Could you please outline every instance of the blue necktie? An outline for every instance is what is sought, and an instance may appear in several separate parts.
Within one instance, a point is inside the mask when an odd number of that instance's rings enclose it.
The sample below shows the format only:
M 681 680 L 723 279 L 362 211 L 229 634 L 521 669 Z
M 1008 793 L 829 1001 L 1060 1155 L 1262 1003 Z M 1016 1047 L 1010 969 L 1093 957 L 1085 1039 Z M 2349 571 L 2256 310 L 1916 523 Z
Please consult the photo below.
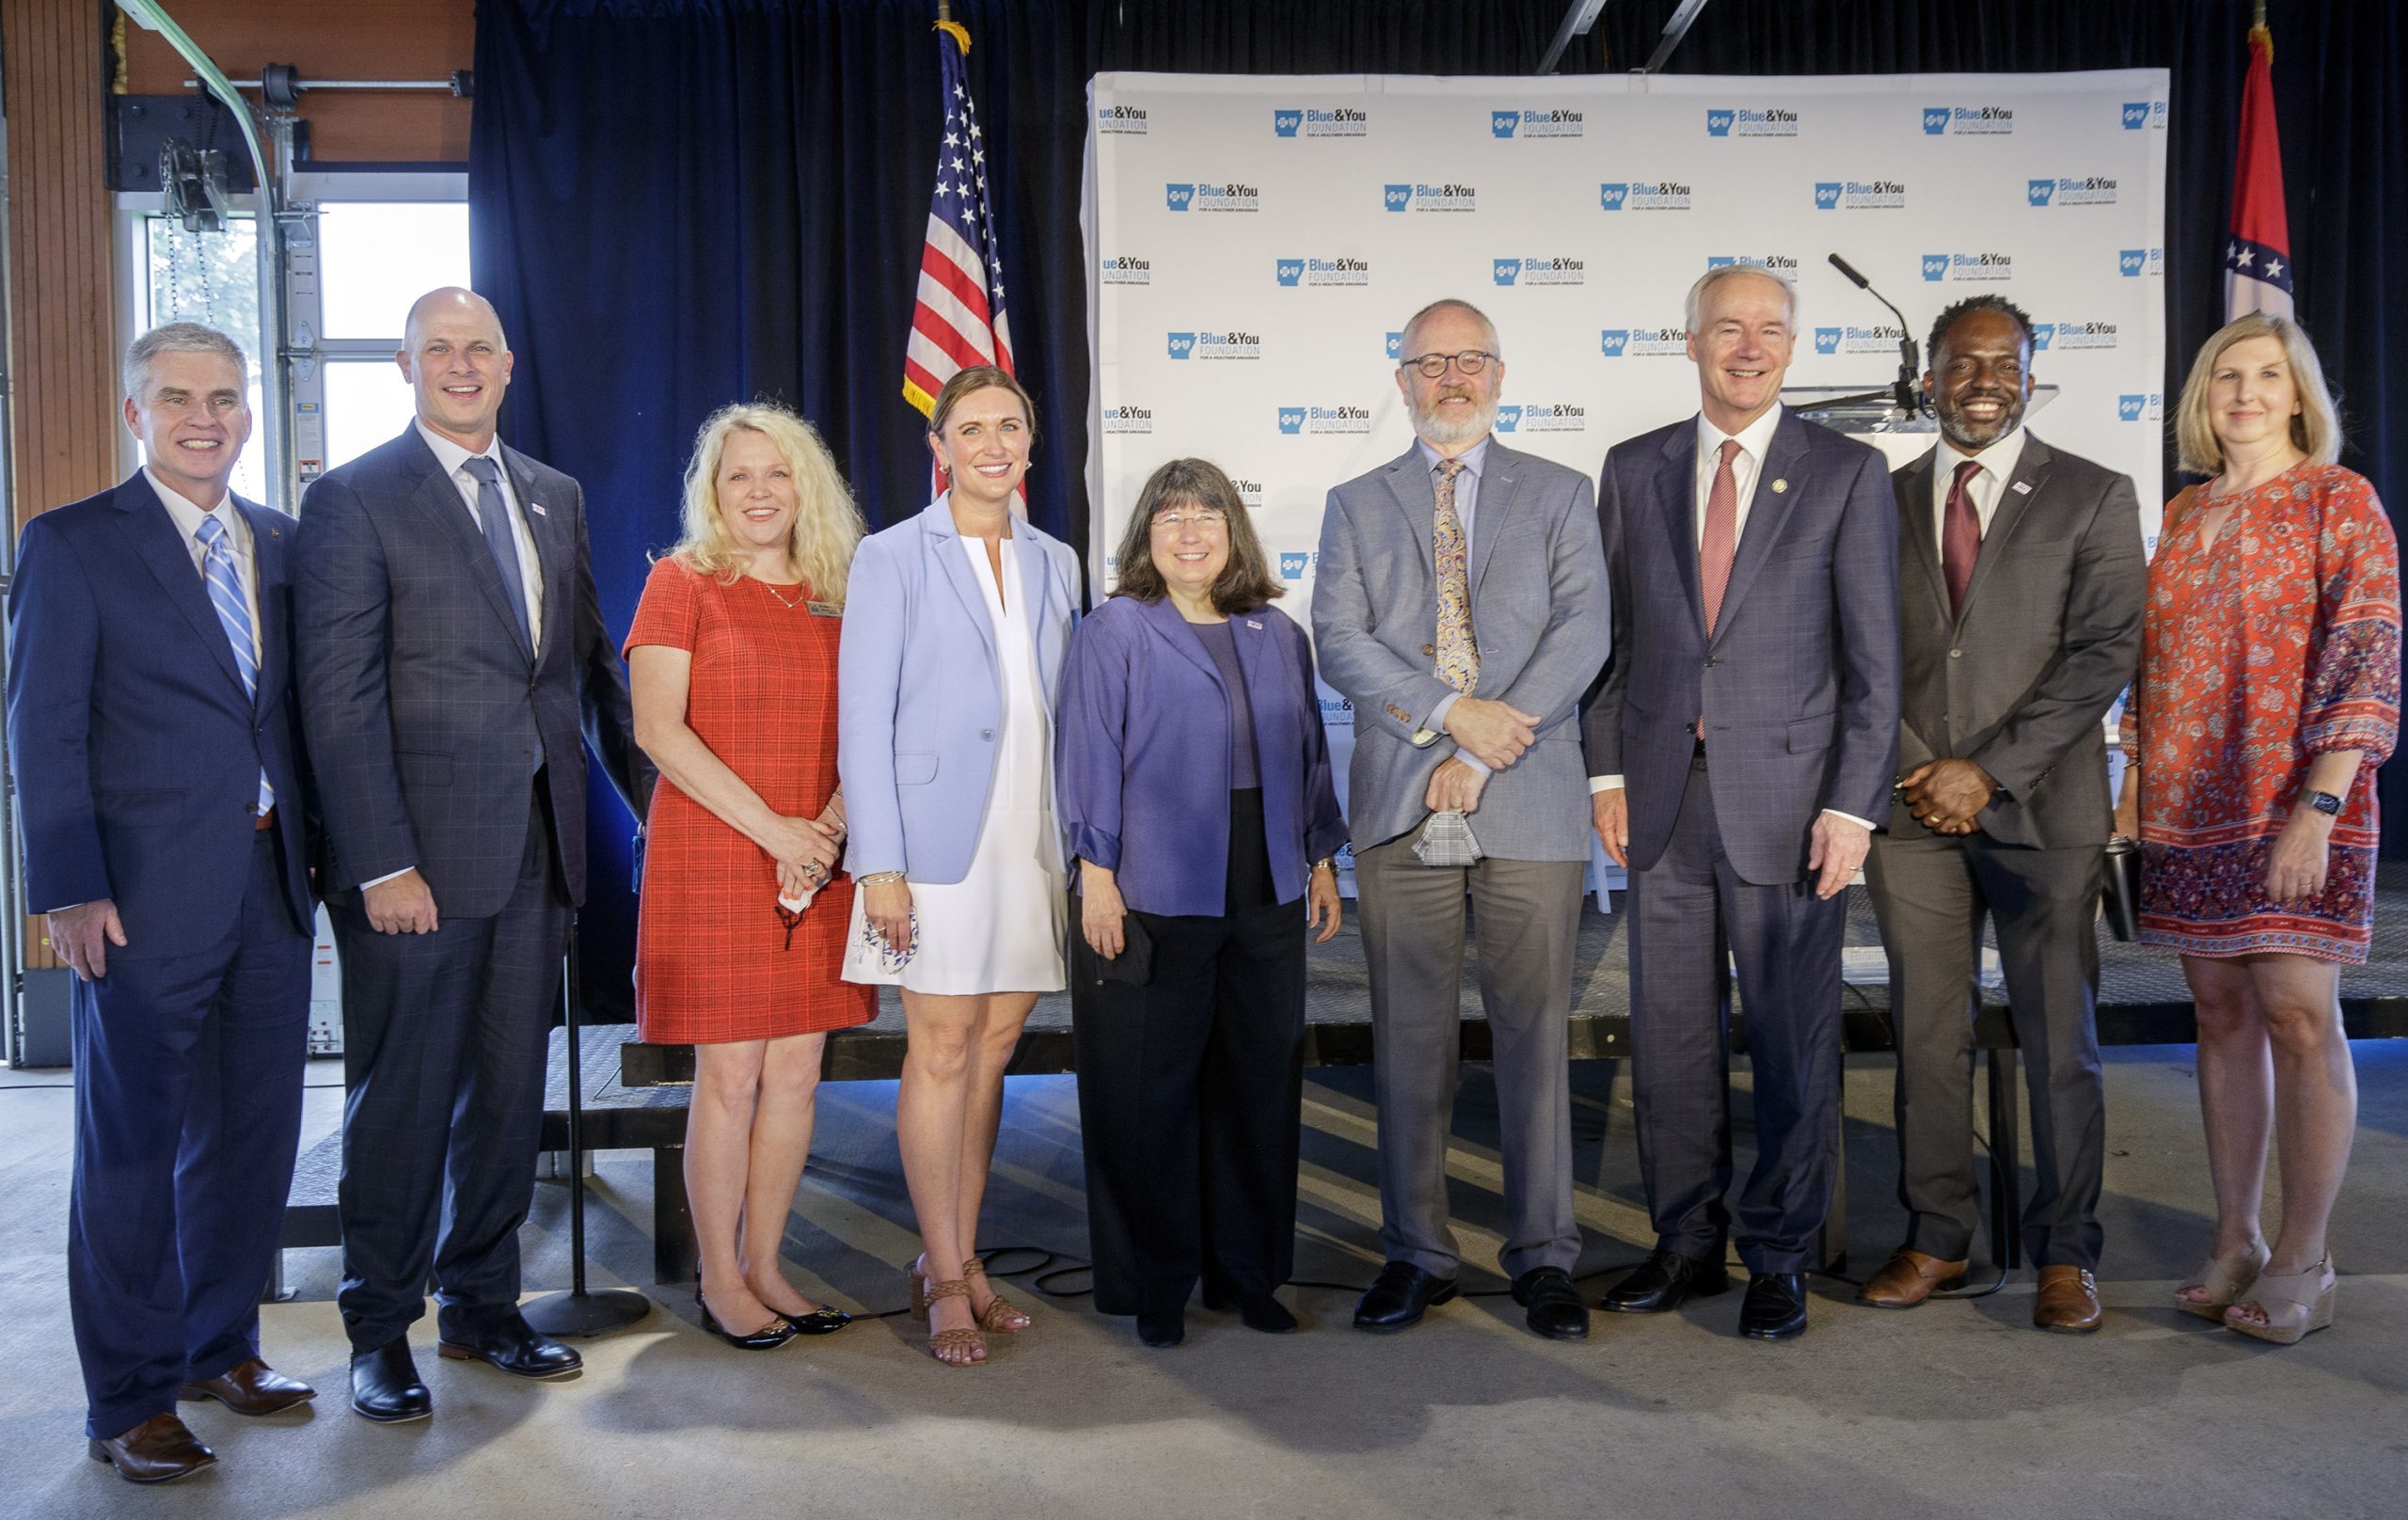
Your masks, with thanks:
M 248 600 L 231 553 L 230 536 L 223 521 L 214 515 L 206 516 L 197 535 L 204 550 L 202 573 L 210 602 L 229 640 L 246 695 L 257 701 L 258 663 Z M 264 816 L 274 805 L 274 792 L 262 768 L 257 796 L 257 814 Z
M 509 518 L 509 508 L 499 483 L 499 468 L 491 457 L 478 456 L 467 460 L 464 467 L 478 483 L 478 513 L 483 535 L 492 556 L 523 641 L 531 654 L 533 648 L 520 559 Z

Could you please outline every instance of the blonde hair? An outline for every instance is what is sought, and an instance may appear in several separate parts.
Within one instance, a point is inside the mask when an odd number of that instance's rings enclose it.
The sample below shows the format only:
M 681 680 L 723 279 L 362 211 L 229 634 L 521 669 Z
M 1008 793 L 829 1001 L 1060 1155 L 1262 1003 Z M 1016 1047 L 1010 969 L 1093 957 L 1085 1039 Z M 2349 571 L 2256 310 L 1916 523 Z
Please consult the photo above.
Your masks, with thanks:
M 2223 445 L 2212 428 L 2210 396 L 2214 372 L 2225 352 L 2236 344 L 2260 338 L 2273 338 L 2282 345 L 2300 404 L 2300 412 L 2289 420 L 2290 439 L 2317 466 L 2337 463 L 2343 441 L 2338 414 L 2315 351 L 2304 330 L 2293 320 L 2272 313 L 2251 312 L 2234 320 L 2212 335 L 2199 351 L 2186 379 L 2176 410 L 2176 435 L 2180 469 L 2200 474 L 2218 474 L 2225 467 Z
M 815 599 L 843 606 L 850 561 L 867 525 L 818 434 L 797 414 L 771 404 L 736 404 L 719 409 L 703 424 L 683 480 L 682 538 L 670 553 L 685 566 L 732 584 L 741 574 L 746 558 L 729 539 L 719 512 L 717 475 L 730 436 L 740 430 L 768 438 L 792 472 L 798 504 L 789 544 L 790 555 Z

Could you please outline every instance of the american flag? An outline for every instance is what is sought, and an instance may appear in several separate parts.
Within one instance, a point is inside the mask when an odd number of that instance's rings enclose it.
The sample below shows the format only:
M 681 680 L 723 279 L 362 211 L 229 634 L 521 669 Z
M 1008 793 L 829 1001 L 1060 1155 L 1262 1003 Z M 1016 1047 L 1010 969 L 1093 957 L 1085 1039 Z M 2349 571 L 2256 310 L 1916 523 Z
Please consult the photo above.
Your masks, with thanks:
M 938 24 L 944 115 L 943 135 L 911 325 L 905 356 L 903 395 L 925 415 L 932 413 L 936 396 L 947 380 L 963 368 L 990 363 L 1010 373 L 1015 368 L 988 189 L 986 144 L 967 86 L 963 62 L 971 42 L 966 29 L 955 23 Z
M 2293 286 L 2281 163 L 2271 77 L 2273 48 L 2270 30 L 2260 24 L 2249 31 L 2250 62 L 2243 87 L 2230 229 L 2225 261 L 2228 322 L 2254 310 L 2287 317 L 2293 316 Z

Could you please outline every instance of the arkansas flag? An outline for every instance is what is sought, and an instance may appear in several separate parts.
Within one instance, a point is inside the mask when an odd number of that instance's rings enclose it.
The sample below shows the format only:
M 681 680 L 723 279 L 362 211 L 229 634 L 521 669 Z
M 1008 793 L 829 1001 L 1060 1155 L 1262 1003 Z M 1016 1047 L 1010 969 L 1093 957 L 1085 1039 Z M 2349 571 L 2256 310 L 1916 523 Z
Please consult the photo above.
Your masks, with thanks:
M 2247 34 L 2251 58 L 2243 87 L 2230 229 L 2225 261 L 2228 321 L 2255 310 L 2289 317 L 2293 316 L 2293 279 L 2271 72 L 2273 47 L 2270 29 L 2258 24 Z

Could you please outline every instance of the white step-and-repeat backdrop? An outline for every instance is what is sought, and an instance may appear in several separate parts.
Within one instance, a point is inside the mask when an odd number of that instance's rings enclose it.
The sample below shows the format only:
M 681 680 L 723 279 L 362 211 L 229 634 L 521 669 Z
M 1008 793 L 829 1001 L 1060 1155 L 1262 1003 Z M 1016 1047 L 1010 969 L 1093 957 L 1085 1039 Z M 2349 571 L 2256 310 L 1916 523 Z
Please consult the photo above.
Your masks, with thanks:
M 2036 321 L 2035 377 L 2057 393 L 2033 419 L 2034 431 L 2134 478 L 2152 541 L 2161 489 L 2166 73 L 2128 71 L 2056 74 L 1792 77 L 1454 78 L 1099 75 L 1092 84 L 1085 206 L 1094 391 L 1090 406 L 1091 563 L 1102 593 L 1129 508 L 1153 467 L 1182 454 L 1212 458 L 1235 479 L 1291 594 L 1281 605 L 1307 626 L 1320 522 L 1328 488 L 1402 452 L 1411 435 L 1392 373 L 1404 318 L 1441 295 L 1470 299 L 1496 320 L 1507 366 L 1497 434 L 1508 443 L 1593 475 L 1610 444 L 1695 411 L 1697 380 L 1683 354 L 1683 293 L 1714 263 L 1761 263 L 1792 277 L 1800 292 L 1800 334 L 1790 386 L 1877 388 L 1894 376 L 1899 333 L 1890 313 L 1825 261 L 1836 251 L 1903 309 L 1920 344 L 1939 309 L 1963 296 L 1992 292 L 2019 303 Z M 1324 689 L 1323 712 L 1342 756 L 1351 747 L 1351 711 Z M 1925 434 L 1889 440 L 1896 459 L 1921 451 Z

